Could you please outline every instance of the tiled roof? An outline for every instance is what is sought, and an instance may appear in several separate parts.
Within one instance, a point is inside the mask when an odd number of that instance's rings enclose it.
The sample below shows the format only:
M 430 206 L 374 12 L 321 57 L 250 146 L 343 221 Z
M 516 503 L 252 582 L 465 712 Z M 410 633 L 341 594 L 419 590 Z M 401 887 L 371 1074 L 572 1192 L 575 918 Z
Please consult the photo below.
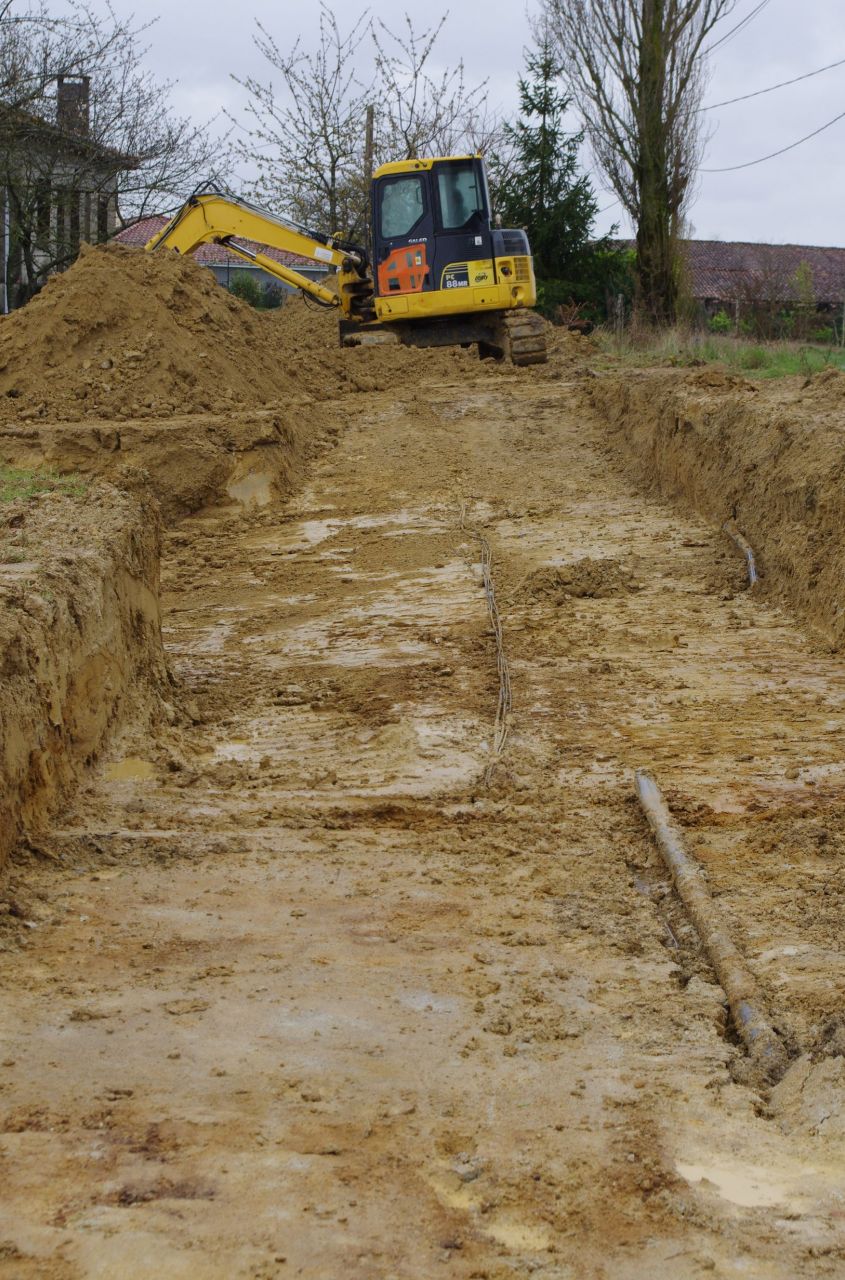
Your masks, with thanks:
M 114 238 L 118 243 L 141 248 L 159 231 L 165 226 L 168 219 L 162 215 L 154 215 L 131 224 L 116 234 Z M 199 264 L 207 266 L 218 265 L 230 265 L 234 267 L 243 267 L 247 265 L 244 260 L 217 244 L 206 244 L 199 247 L 192 256 Z M 302 256 L 290 253 L 248 240 L 243 240 L 244 245 L 254 252 L 260 252 L 285 266 L 323 269 L 322 265 Z
M 796 273 L 803 263 L 811 269 L 816 302 L 841 304 L 845 299 L 845 248 L 689 240 L 682 242 L 694 297 L 729 302 L 736 300 L 797 301 Z
M 797 301 L 796 273 L 801 265 L 807 263 L 812 273 L 813 289 L 817 303 L 841 306 L 845 301 L 845 248 L 695 240 L 682 240 L 681 249 L 686 264 L 692 296 L 700 301 L 711 300 L 725 303 L 774 301 L 779 302 Z M 634 240 L 616 242 L 630 251 L 636 248 Z

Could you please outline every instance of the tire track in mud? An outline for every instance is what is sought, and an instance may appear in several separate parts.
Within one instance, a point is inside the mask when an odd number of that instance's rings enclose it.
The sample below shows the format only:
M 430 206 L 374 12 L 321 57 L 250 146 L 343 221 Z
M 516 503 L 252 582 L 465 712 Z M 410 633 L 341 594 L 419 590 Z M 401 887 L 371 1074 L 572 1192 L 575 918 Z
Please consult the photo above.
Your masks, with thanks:
M 632 793 L 633 766 L 651 760 L 763 987 L 776 994 L 802 1044 L 823 1044 L 837 1011 L 842 973 L 830 879 L 843 835 L 839 752 L 845 694 L 843 674 L 778 611 L 749 598 L 720 532 L 644 499 L 611 467 L 600 431 L 579 416 L 573 386 L 496 373 L 372 399 L 293 501 L 258 511 L 206 513 L 173 531 L 167 563 L 166 634 L 178 691 L 194 723 L 168 726 L 153 740 L 130 736 L 48 841 L 62 866 L 24 871 L 35 928 L 5 968 L 0 1142 L 0 1275 L 68 1277 L 116 1274 L 128 1257 L 138 1276 L 367 1277 L 594 1277 L 830 1275 L 843 1260 L 838 1136 L 793 1108 L 788 1123 L 766 1119 L 754 1094 L 734 1082 L 721 993 L 675 908 Z M 514 695 L 508 774 L 483 787 L 498 675 L 474 546 L 450 526 L 458 489 L 493 547 Z

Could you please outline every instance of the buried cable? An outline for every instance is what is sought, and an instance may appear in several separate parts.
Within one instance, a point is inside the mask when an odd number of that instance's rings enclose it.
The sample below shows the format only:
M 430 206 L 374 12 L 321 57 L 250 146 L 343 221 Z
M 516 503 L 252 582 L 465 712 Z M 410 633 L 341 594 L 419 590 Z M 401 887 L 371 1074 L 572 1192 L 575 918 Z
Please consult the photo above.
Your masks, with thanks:
M 777 1082 L 789 1064 L 788 1054 L 782 1041 L 763 1013 L 757 983 L 726 929 L 699 867 L 686 852 L 680 827 L 673 819 L 658 784 L 647 771 L 640 769 L 635 774 L 637 794 L 661 854 L 671 874 L 674 885 L 696 929 L 706 954 L 726 995 L 734 1023 L 754 1065 L 769 1082 Z
M 490 761 L 485 772 L 485 785 L 491 784 L 496 765 L 501 759 L 509 733 L 512 707 L 512 694 L 510 670 L 505 648 L 501 618 L 498 606 L 493 578 L 492 551 L 487 536 L 478 529 L 468 526 L 466 522 L 466 505 L 462 502 L 460 514 L 460 528 L 474 535 L 479 542 L 481 575 L 495 647 L 498 682 L 498 692 L 493 734 L 493 742 Z
M 726 521 L 722 526 L 723 530 L 728 535 L 745 557 L 748 569 L 749 586 L 753 587 L 759 580 L 759 575 L 753 550 L 749 543 L 741 533 L 732 526 L 730 521 Z

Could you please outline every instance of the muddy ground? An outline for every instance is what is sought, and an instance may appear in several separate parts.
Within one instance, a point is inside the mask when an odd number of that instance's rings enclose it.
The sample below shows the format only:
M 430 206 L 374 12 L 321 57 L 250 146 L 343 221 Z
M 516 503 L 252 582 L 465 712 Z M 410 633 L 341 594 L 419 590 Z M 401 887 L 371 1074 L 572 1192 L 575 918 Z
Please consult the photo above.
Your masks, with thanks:
M 189 1279 L 482 1278 L 822 1277 L 845 1273 L 842 951 L 845 669 L 825 634 L 810 630 L 778 585 L 747 591 L 743 562 L 710 513 L 695 515 L 687 493 L 651 493 L 596 402 L 584 364 L 568 350 L 538 374 L 439 358 L 373 391 L 328 398 L 332 431 L 282 487 L 266 470 L 168 527 L 163 558 L 163 636 L 178 716 L 130 719 L 66 809 L 17 855 L 4 881 L 0 1087 L 0 1277 Z M 670 887 L 633 796 L 632 770 L 646 764 L 656 773 L 797 1064 L 774 1094 L 749 1084 L 716 980 Z M 514 695 L 509 735 L 499 758 L 491 756 L 499 679 L 480 567 L 480 533 L 488 540 Z

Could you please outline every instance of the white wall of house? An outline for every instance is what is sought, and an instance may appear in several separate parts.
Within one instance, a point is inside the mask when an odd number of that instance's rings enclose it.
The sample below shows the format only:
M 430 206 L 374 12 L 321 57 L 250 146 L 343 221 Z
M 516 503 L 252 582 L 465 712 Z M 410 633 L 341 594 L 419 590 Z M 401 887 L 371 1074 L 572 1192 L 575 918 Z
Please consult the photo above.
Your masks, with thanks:
M 297 292 L 292 288 L 259 266 L 245 262 L 237 262 L 230 264 L 218 263 L 204 264 L 215 276 L 218 282 L 228 288 L 236 275 L 245 274 L 254 279 L 262 289 L 266 286 L 276 286 L 287 292 Z M 328 273 L 328 266 L 316 264 L 298 265 L 294 268 L 298 273 L 315 282 L 322 283 Z

